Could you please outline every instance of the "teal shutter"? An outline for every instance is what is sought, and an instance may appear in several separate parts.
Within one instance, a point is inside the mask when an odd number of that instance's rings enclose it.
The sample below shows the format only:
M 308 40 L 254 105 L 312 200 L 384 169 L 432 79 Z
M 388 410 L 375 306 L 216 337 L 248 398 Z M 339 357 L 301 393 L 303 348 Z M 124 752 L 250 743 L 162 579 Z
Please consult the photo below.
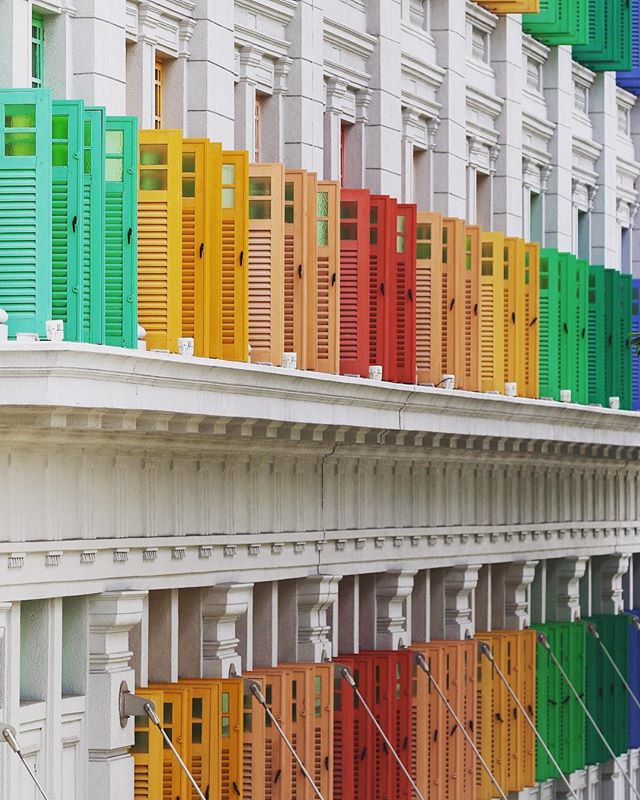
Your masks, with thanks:
M 622 409 L 632 410 L 632 350 L 630 340 L 630 336 L 632 332 L 632 276 L 628 274 L 620 274 L 620 326 L 619 330 L 620 346 L 620 382 L 619 389 L 620 405 Z
M 619 335 L 621 326 L 619 297 L 620 293 L 620 273 L 613 269 L 606 269 L 605 274 L 605 285 L 606 311 L 605 316 L 606 338 L 606 390 L 607 398 L 618 395 L 620 384 L 618 374 L 621 357 Z
M 83 150 L 83 102 L 79 100 L 67 101 L 54 100 L 52 111 L 52 318 L 64 320 L 65 326 L 65 339 L 69 341 L 81 341 L 81 324 L 82 290 L 81 267 L 83 254 L 82 239 L 83 228 L 81 159 Z
M 104 108 L 86 108 L 84 115 L 83 146 L 83 252 L 82 277 L 82 341 L 99 344 L 104 343 L 104 321 L 103 306 L 104 288 L 105 190 L 105 155 L 106 113 Z
M 588 40 L 586 44 L 573 47 L 573 58 L 595 71 L 630 70 L 632 65 L 632 17 L 630 0 L 590 0 L 588 18 Z
M 540 320 L 539 333 L 539 392 L 541 397 L 549 397 L 559 401 L 559 326 L 560 300 L 558 288 L 559 264 L 559 252 L 554 249 L 542 249 L 540 253 L 540 305 L 539 316 Z
M 577 289 L 575 277 L 576 257 L 567 253 L 561 253 L 559 257 L 559 282 L 560 304 L 559 327 L 560 359 L 560 390 L 570 389 L 572 393 L 572 401 L 577 402 L 575 377 L 576 371 L 577 344 L 575 319 L 576 305 L 575 301 Z
M 35 332 L 44 337 L 46 320 L 51 318 L 51 93 L 44 89 L 31 90 L 9 89 L 0 91 L 0 307 L 9 313 L 9 333 L 12 338 L 19 332 Z
M 586 405 L 588 401 L 588 303 L 589 277 L 589 266 L 586 261 L 577 259 L 576 264 L 576 300 L 575 321 L 577 342 L 576 347 L 575 382 L 577 395 L 574 401 Z
M 589 5 L 592 0 L 540 0 L 539 13 L 528 13 L 522 15 L 523 30 L 549 45 L 574 44 L 572 45 L 584 44 L 588 43 L 588 17 Z
M 106 197 L 105 218 L 105 344 L 137 348 L 137 133 L 137 119 L 133 117 L 106 117 L 106 151 L 105 174 Z
M 605 266 L 595 266 L 591 265 L 589 271 L 589 308 L 588 331 L 588 396 L 589 403 L 602 405 L 606 407 L 608 403 L 606 388 L 606 377 L 605 366 L 606 352 L 605 347 L 606 341 L 605 318 Z

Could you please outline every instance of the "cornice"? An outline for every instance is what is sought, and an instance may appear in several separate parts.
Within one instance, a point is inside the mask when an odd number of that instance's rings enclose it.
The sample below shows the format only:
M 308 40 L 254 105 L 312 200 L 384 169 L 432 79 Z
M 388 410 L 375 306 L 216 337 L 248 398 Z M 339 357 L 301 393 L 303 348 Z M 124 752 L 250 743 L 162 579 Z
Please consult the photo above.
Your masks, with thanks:
M 359 56 L 364 59 L 368 59 L 373 52 L 377 42 L 377 38 L 368 34 L 363 33 L 326 17 L 324 23 L 324 41 Z
M 257 13 L 265 17 L 287 26 L 293 17 L 298 6 L 297 0 L 235 0 L 235 9 L 241 8 L 253 14 Z

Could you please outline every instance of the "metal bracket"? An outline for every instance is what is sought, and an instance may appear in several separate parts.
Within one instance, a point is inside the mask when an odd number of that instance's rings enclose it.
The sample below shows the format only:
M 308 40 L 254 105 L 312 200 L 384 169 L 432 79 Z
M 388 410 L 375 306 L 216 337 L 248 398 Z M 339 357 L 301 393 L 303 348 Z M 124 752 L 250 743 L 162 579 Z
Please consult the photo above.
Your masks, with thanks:
M 150 707 L 155 713 L 156 710 L 154 702 L 150 699 L 139 696 L 131 692 L 125 680 L 120 684 L 119 695 L 119 711 L 121 728 L 125 728 L 130 717 L 141 716 L 148 717 L 147 707 Z

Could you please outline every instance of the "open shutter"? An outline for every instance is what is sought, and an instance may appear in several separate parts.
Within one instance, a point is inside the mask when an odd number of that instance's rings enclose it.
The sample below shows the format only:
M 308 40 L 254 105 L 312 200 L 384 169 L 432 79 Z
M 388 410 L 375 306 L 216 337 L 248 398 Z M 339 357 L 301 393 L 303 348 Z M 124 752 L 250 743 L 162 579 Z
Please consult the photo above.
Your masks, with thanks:
M 137 280 L 137 232 L 138 140 L 137 118 L 131 117 L 106 117 L 105 204 L 105 265 L 104 292 L 105 344 L 137 349 L 138 335 Z
M 414 384 L 416 380 L 416 310 L 415 303 L 416 281 L 416 241 L 417 207 L 412 204 L 399 204 L 397 216 L 396 249 L 396 338 L 397 344 L 396 367 L 396 380 L 400 382 Z
M 576 260 L 576 328 L 577 344 L 576 367 L 576 384 L 577 396 L 575 402 L 586 405 L 588 401 L 588 339 L 587 335 L 588 327 L 588 290 L 589 264 L 584 260 Z
M 529 398 L 539 398 L 539 367 L 540 295 L 540 246 L 536 243 L 526 243 L 525 248 L 525 273 L 524 277 L 525 287 L 525 367 L 523 394 Z
M 419 211 L 417 216 L 416 243 L 416 350 L 417 382 L 437 384 L 442 378 L 442 275 L 442 216 L 436 213 Z
M 263 710 L 254 699 L 249 689 L 249 685 L 245 679 L 243 687 L 242 730 L 242 797 L 248 800 L 265 800 L 265 715 Z M 254 679 L 253 673 L 243 676 L 247 678 Z M 262 689 L 263 685 L 262 681 L 255 681 L 260 684 Z
M 631 410 L 632 406 L 632 352 L 630 338 L 632 330 L 632 276 L 628 274 L 620 274 L 620 295 L 619 300 L 621 309 L 620 316 L 620 327 L 619 332 L 621 353 L 619 394 L 620 400 L 620 407 L 626 410 Z
M 631 28 L 631 68 L 627 71 L 618 71 L 617 76 L 617 82 L 619 86 L 635 94 L 640 93 L 640 0 L 630 0 L 632 17 Z
M 309 173 L 303 170 L 287 170 L 285 176 L 285 222 L 284 226 L 285 246 L 284 299 L 284 352 L 296 352 L 298 368 L 306 369 L 308 348 L 307 337 L 307 324 L 308 286 L 312 271 L 315 270 L 317 254 L 316 241 L 315 211 L 317 202 L 317 178 L 315 173 Z
M 637 352 L 635 347 L 632 347 L 632 410 L 640 410 L 640 356 Z M 640 332 L 640 279 L 632 279 L 632 296 L 631 311 L 632 317 L 631 332 L 635 334 Z
M 573 45 L 585 44 L 589 41 L 588 20 L 588 13 L 592 0 L 540 0 L 539 12 L 535 14 L 522 14 L 523 30 L 548 45 L 574 44 Z
M 339 221 L 340 187 L 337 182 L 318 181 L 316 214 L 317 236 L 317 250 L 316 271 L 309 276 L 308 307 L 308 369 L 335 374 L 339 372 L 339 300 L 340 256 Z
M 505 237 L 504 287 L 505 297 L 505 381 L 516 382 L 519 393 L 524 394 L 525 381 L 526 341 L 525 280 L 525 242 L 521 239 L 513 237 Z
M 252 164 L 249 169 L 249 341 L 252 362 L 281 365 L 284 349 L 284 197 L 285 175 L 283 164 Z
M 633 64 L 632 53 L 632 23 L 631 0 L 599 0 L 589 4 L 588 20 L 589 38 L 587 44 L 573 47 L 573 58 L 595 71 L 630 70 Z
M 370 196 L 367 190 L 349 190 L 341 189 L 340 230 L 340 374 L 355 375 L 368 378 L 369 358 L 368 345 L 370 306 L 369 289 L 369 273 L 370 251 L 369 234 Z
M 52 106 L 52 317 L 65 322 L 65 338 L 70 341 L 82 341 L 82 313 L 83 307 L 82 288 L 84 213 L 82 164 L 84 123 L 84 103 L 79 100 L 54 100 Z
M 163 695 L 163 725 L 168 735 L 186 764 L 191 765 L 191 732 L 189 723 L 191 700 L 191 694 L 188 688 L 175 684 L 158 684 L 148 687 L 154 691 L 162 691 Z M 173 800 L 177 797 L 189 798 L 191 785 L 183 772 L 179 767 L 172 752 L 168 747 L 163 747 L 162 777 L 162 800 Z
M 464 289 L 464 318 L 463 361 L 461 367 L 461 378 L 458 382 L 458 386 L 468 391 L 480 391 L 480 263 L 482 231 L 480 227 L 475 225 L 467 225 L 465 232 L 465 246 L 464 269 L 461 276 Z
M 461 385 L 464 373 L 465 305 L 465 278 L 466 228 L 464 220 L 452 218 L 444 218 L 443 225 L 442 258 L 443 280 L 442 306 L 443 328 L 442 347 L 443 373 L 455 374 L 457 385 Z
M 247 151 L 222 151 L 222 248 L 221 295 L 222 357 L 230 360 L 247 361 L 248 355 L 248 157 Z
M 606 387 L 606 339 L 605 316 L 605 270 L 604 266 L 591 265 L 589 269 L 588 320 L 588 400 L 590 404 L 599 404 L 605 407 L 608 403 Z
M 147 330 L 147 348 L 177 352 L 178 340 L 182 333 L 182 286 L 181 263 L 182 250 L 181 221 L 182 197 L 181 185 L 182 167 L 182 136 L 179 130 L 143 130 L 139 134 L 138 259 L 138 296 L 140 324 Z
M 37 332 L 41 337 L 45 335 L 46 321 L 51 318 L 51 99 L 49 90 L 30 90 L 9 89 L 0 91 L 0 305 L 8 314 L 9 335 L 13 337 L 20 332 Z
M 251 799 L 251 795 L 243 791 L 242 761 L 243 737 L 242 715 L 243 691 L 243 679 L 218 679 L 214 682 L 219 687 L 220 705 L 219 722 L 220 766 L 220 794 L 221 800 L 233 800 L 237 798 L 247 798 Z M 212 791 L 211 796 L 216 798 L 216 793 Z
M 505 351 L 504 332 L 504 236 L 499 233 L 491 233 L 483 232 L 482 237 L 481 263 L 480 312 L 481 368 L 481 391 L 504 392 L 504 355 Z
M 333 729 L 333 800 L 350 800 L 357 797 L 355 785 L 354 767 L 356 763 L 355 736 L 355 715 L 354 694 L 351 688 L 341 677 L 336 677 L 333 682 L 334 720 Z M 337 659 L 338 663 L 348 667 L 353 675 L 353 662 L 341 654 Z
M 206 797 L 221 797 L 221 757 L 220 722 L 222 715 L 220 681 L 199 681 L 181 681 L 180 685 L 187 694 L 184 712 L 186 716 L 185 724 L 188 738 L 188 766 L 196 782 Z M 197 800 L 198 796 L 189 783 L 186 797 L 190 800 Z M 175 763 L 175 772 L 182 772 Z
M 371 195 L 369 239 L 370 245 L 369 280 L 370 311 L 369 318 L 369 365 L 382 365 L 383 379 L 393 381 L 397 380 L 397 341 L 396 318 L 397 303 L 396 290 L 396 234 L 398 211 L 397 200 L 381 195 Z
M 325 798 L 331 796 L 333 783 L 333 723 L 334 717 L 333 694 L 333 686 L 334 666 L 330 663 L 313 665 L 313 690 L 312 701 L 309 707 L 309 713 L 312 719 L 313 744 L 312 763 L 314 781 Z
M 559 400 L 560 380 L 560 365 L 559 361 L 560 345 L 560 320 L 559 261 L 559 254 L 557 250 L 551 249 L 541 249 L 540 254 L 540 322 L 539 345 L 539 387 L 540 397 Z
M 540 5 L 540 0 L 478 0 L 479 4 L 488 10 L 496 14 L 508 14 L 515 13 L 519 14 L 526 13 L 530 13 L 534 14 L 538 13 Z
M 104 342 L 104 310 L 103 306 L 105 259 L 105 157 L 106 113 L 104 108 L 85 108 L 83 120 L 83 157 L 82 161 L 83 181 L 83 196 L 82 235 L 83 247 L 82 270 L 82 341 L 100 344 Z
M 135 717 L 134 746 L 130 749 L 134 759 L 134 800 L 158 800 L 162 796 L 163 774 L 163 739 L 161 733 L 146 716 Z M 156 712 L 163 724 L 163 692 L 159 690 L 151 690 L 147 688 L 141 688 L 140 694 L 155 704 Z

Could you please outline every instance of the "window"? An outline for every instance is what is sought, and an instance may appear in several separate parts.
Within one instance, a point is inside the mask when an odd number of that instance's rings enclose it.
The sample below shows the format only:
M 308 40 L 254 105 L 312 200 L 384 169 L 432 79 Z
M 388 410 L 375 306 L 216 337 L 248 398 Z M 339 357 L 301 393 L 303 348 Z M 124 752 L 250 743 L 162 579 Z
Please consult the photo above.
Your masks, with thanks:
M 260 163 L 261 159 L 261 143 L 263 100 L 262 96 L 256 94 L 255 109 L 254 136 L 254 163 Z
M 163 110 L 163 63 L 156 59 L 154 75 L 154 126 L 156 130 L 162 128 Z
M 590 214 L 586 211 L 577 211 L 577 252 L 578 258 L 590 261 Z
M 620 271 L 627 274 L 631 272 L 631 232 L 629 227 L 621 227 L 620 254 Z
M 487 230 L 492 230 L 492 179 L 490 175 L 479 172 L 476 173 L 476 213 L 475 222 Z
M 413 194 L 411 201 L 417 204 L 419 209 L 426 210 L 430 208 L 430 186 L 429 163 L 429 153 L 425 150 L 414 147 L 413 152 Z
M 44 83 L 44 20 L 42 15 L 34 13 L 32 16 L 32 37 L 31 44 L 32 66 L 32 88 L 41 88 Z
M 542 231 L 543 227 L 542 220 L 542 198 L 540 194 L 531 191 L 530 196 L 530 230 L 529 235 L 530 241 L 542 243 Z
M 344 185 L 346 161 L 346 152 L 348 129 L 348 123 L 342 123 L 341 126 L 340 153 L 340 180 L 342 185 Z

